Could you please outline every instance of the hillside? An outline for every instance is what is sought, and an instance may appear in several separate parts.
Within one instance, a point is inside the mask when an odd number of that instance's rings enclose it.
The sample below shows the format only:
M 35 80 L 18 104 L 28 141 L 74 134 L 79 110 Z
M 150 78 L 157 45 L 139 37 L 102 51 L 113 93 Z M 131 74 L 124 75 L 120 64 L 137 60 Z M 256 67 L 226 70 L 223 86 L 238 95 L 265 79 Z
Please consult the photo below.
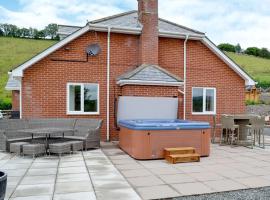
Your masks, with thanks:
M 0 98 L 1 100 L 10 101 L 10 92 L 7 91 L 6 92 L 4 88 L 8 78 L 8 76 L 7 72 L 14 67 L 22 63 L 42 51 L 56 42 L 57 41 L 45 40 L 24 39 L 16 38 L 0 37 Z
M 233 60 L 253 77 L 256 81 L 260 82 L 264 82 L 270 84 L 270 59 L 266 59 L 252 56 L 247 55 L 237 54 L 229 52 L 226 52 L 227 55 Z
M 14 67 L 20 64 L 42 51 L 56 42 L 57 41 L 45 40 L 23 39 L 16 38 L 0 37 L 0 100 L 10 101 L 10 92 L 4 90 L 6 82 L 8 78 L 7 72 Z M 266 82 L 270 83 L 270 59 L 265 59 L 252 56 L 242 55 L 226 52 L 227 55 L 238 64 L 245 70 L 257 81 L 262 82 Z

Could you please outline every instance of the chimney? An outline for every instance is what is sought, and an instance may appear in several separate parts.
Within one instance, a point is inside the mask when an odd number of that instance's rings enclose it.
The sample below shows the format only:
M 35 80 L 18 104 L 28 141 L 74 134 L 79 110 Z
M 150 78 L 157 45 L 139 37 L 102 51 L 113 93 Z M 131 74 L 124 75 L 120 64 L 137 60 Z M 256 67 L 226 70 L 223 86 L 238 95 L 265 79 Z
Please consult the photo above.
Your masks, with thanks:
M 138 0 L 138 18 L 143 27 L 142 29 L 142 33 L 140 37 L 140 45 L 139 50 L 140 60 L 140 64 L 151 64 L 158 65 L 158 41 L 159 37 L 158 36 L 159 32 L 158 27 L 158 0 Z

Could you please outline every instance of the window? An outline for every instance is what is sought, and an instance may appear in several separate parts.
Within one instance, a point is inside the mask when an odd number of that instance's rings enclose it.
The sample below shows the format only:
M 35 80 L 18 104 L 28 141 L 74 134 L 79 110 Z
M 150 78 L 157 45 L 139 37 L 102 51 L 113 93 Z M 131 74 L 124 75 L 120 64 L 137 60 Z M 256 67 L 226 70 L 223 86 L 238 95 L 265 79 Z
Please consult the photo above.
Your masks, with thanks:
M 192 113 L 195 114 L 215 114 L 216 112 L 216 89 L 214 88 L 207 88 L 195 87 L 193 88 L 192 89 Z
M 67 101 L 68 103 L 67 114 L 99 114 L 99 85 L 97 84 L 86 84 L 72 83 L 68 83 L 67 88 L 67 96 L 68 94 Z

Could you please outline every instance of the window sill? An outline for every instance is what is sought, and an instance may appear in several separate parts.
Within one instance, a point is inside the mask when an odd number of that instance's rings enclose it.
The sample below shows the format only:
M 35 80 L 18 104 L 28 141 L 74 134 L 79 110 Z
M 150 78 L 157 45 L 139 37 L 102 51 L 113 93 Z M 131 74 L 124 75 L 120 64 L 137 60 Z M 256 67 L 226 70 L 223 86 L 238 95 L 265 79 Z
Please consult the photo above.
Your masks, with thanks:
M 70 115 L 100 115 L 100 113 L 98 112 L 86 113 L 88 112 L 68 112 L 65 114 Z

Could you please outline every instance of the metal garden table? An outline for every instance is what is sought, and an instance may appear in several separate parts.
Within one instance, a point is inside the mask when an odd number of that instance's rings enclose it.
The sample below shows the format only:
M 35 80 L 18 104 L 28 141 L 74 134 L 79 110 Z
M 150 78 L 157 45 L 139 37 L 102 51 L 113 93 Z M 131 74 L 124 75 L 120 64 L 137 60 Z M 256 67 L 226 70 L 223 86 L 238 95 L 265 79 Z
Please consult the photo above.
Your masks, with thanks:
M 234 114 L 236 115 L 232 115 L 234 119 L 235 124 L 239 125 L 239 140 L 242 141 L 246 141 L 247 139 L 247 134 L 248 134 L 246 129 L 246 125 L 249 125 L 250 123 L 250 119 L 251 119 L 257 116 L 258 115 L 250 114 Z

